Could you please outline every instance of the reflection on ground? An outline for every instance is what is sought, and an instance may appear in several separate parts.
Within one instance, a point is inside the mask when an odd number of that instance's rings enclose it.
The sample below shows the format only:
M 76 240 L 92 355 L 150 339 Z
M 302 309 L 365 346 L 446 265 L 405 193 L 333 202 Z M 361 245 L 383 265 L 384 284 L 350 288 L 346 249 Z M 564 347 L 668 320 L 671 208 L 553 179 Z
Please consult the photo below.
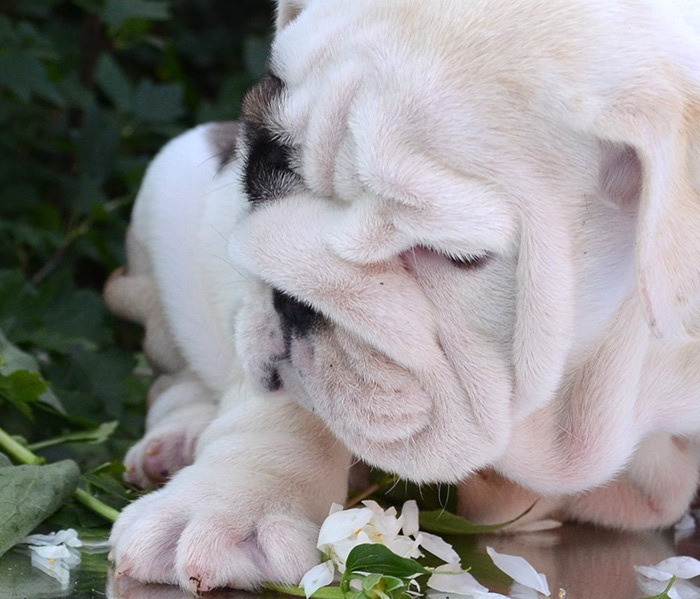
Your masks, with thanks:
M 566 590 L 566 599 L 636 599 L 645 595 L 638 586 L 633 566 L 654 564 L 672 555 L 690 555 L 700 559 L 700 533 L 695 532 L 685 539 L 674 542 L 672 532 L 620 533 L 581 526 L 568 525 L 558 529 L 534 533 L 491 535 L 478 538 L 448 538 L 463 557 L 463 564 L 473 566 L 472 572 L 479 580 L 494 590 L 507 594 L 511 590 L 508 580 L 493 567 L 485 553 L 486 546 L 491 546 L 500 552 L 521 555 L 547 576 L 553 597 L 557 598 L 560 588 Z M 105 555 L 84 555 L 81 566 L 73 572 L 70 585 L 66 589 L 40 571 L 32 568 L 28 556 L 11 551 L 0 560 L 0 599 L 49 599 L 55 597 L 69 597 L 73 599 L 94 599 L 107 596 L 112 599 L 191 599 L 191 594 L 172 587 L 155 585 L 144 585 L 125 577 L 114 578 Z M 249 599 L 255 595 L 241 591 L 223 590 L 204 595 L 209 599 Z

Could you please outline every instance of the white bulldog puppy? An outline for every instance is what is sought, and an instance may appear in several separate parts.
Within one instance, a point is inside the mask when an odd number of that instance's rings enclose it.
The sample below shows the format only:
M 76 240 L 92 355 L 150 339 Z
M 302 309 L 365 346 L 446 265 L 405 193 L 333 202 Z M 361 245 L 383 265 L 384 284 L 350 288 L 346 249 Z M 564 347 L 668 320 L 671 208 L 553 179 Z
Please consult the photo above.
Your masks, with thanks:
M 192 459 L 192 439 L 199 438 L 194 461 L 163 488 L 130 506 L 116 524 L 112 538 L 118 570 L 143 581 L 177 583 L 198 591 L 224 585 L 251 588 L 266 580 L 294 583 L 314 561 L 313 534 L 331 502 L 346 493 L 348 450 L 368 463 L 418 482 L 459 482 L 461 512 L 488 523 L 513 517 L 539 498 L 530 518 L 557 517 L 634 530 L 669 525 L 686 510 L 698 487 L 700 402 L 700 8 L 692 1 L 454 0 L 280 0 L 269 75 L 247 95 L 239 132 L 233 125 L 200 127 L 170 143 L 152 164 L 136 203 L 130 234 L 129 265 L 106 289 L 110 306 L 146 325 L 146 350 L 172 385 L 157 395 L 143 446 L 130 456 L 132 471 L 157 482 L 148 447 L 158 441 L 166 475 Z M 218 417 L 205 428 L 218 401 Z

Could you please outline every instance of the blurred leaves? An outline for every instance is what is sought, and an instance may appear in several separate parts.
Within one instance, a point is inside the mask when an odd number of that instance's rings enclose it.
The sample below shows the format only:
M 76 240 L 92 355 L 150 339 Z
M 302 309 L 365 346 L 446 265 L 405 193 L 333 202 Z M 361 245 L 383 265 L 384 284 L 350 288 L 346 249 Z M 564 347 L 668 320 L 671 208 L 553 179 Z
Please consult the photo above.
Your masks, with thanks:
M 0 4 L 0 216 L 0 422 L 16 444 L 33 449 L 50 462 L 73 460 L 81 469 L 80 487 L 119 509 L 138 494 L 122 480 L 124 468 L 120 461 L 126 450 L 142 433 L 148 379 L 143 373 L 139 328 L 113 319 L 105 309 L 100 293 L 109 273 L 124 262 L 124 239 L 131 206 L 148 162 L 168 139 L 205 119 L 236 119 L 242 96 L 264 68 L 272 19 L 272 1 L 256 0 L 222 3 L 215 0 L 11 0 Z M 62 505 L 46 525 L 85 529 L 105 527 L 105 521 L 65 499 L 41 512 L 41 519 Z M 26 466 L 9 467 L 0 452 L 3 485 L 24 489 Z M 39 504 L 44 489 L 59 488 L 48 480 L 40 484 L 38 477 L 32 486 Z M 14 505 L 19 499 L 2 496 L 0 507 Z M 56 471 L 44 466 L 42 477 Z

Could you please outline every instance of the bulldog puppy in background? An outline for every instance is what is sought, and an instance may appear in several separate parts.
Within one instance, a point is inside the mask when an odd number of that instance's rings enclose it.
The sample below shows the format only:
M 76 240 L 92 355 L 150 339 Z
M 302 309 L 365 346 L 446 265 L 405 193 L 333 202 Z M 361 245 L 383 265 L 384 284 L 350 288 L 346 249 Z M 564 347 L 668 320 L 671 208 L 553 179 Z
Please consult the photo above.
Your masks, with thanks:
M 149 168 L 136 204 L 128 240 L 129 264 L 110 280 L 105 297 L 114 311 L 146 325 L 145 349 L 158 371 L 145 439 L 128 456 L 131 480 L 159 482 L 193 459 L 162 488 L 129 506 L 115 525 L 112 540 L 117 572 L 148 582 L 174 583 L 198 591 L 226 585 L 249 589 L 266 580 L 294 583 L 317 560 L 313 539 L 330 503 L 344 498 L 350 454 L 415 482 L 460 482 L 462 513 L 484 522 L 509 519 L 540 498 L 529 517 L 569 519 L 631 530 L 669 525 L 686 511 L 698 485 L 700 405 L 700 9 L 691 1 L 457 0 L 280 0 L 269 73 L 246 98 L 240 125 L 204 125 L 169 143 Z

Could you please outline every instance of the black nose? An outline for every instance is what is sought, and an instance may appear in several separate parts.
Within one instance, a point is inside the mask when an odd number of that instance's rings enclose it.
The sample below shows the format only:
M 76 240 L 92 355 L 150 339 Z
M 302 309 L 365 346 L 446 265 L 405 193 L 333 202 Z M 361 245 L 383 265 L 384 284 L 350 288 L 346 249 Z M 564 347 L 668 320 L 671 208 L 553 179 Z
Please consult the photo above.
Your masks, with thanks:
M 322 320 L 322 315 L 311 307 L 308 303 L 293 297 L 278 290 L 273 289 L 273 304 L 276 311 L 280 316 L 285 330 L 295 333 L 298 336 L 303 336 L 307 334 L 314 325 Z

